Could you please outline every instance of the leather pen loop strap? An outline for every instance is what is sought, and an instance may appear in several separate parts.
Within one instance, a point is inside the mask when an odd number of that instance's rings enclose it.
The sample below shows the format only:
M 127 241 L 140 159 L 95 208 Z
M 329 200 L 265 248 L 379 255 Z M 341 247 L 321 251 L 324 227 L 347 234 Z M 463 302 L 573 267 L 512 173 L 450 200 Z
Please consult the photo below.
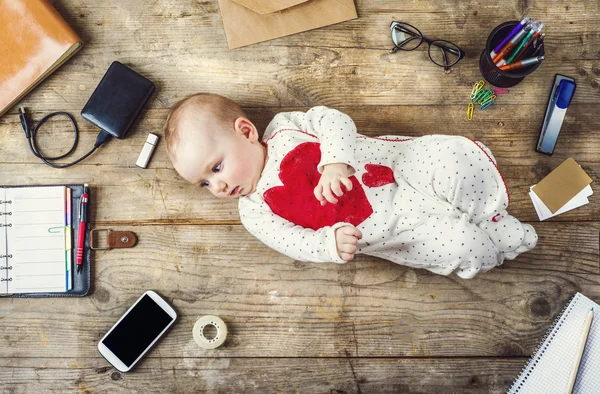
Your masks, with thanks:
M 116 248 L 130 248 L 134 246 L 137 242 L 137 238 L 134 232 L 126 231 L 113 231 L 110 229 L 92 229 L 90 233 L 90 248 L 94 250 L 108 250 Z M 97 244 L 97 237 L 95 233 L 100 232 L 106 232 L 106 246 L 102 247 Z

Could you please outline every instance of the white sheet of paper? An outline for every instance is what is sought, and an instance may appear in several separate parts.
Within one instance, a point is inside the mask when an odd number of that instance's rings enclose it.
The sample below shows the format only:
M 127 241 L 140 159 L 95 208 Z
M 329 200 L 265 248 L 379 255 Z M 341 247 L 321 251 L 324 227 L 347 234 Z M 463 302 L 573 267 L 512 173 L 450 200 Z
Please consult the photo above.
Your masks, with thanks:
M 588 197 L 592 195 L 593 191 L 590 185 L 588 185 L 579 193 L 553 214 L 551 212 L 537 195 L 531 190 L 533 186 L 530 187 L 530 192 L 529 194 L 540 221 L 542 221 L 552 217 L 566 212 L 574 209 L 580 207 L 589 203 Z
M 49 292 L 66 292 L 65 237 L 65 186 L 60 186 L 46 187 L 6 188 L 5 193 L 6 199 L 12 201 L 10 205 L 11 214 L 10 218 L 12 226 L 7 227 L 6 235 L 7 253 L 12 255 L 11 261 L 12 269 L 12 280 L 7 289 L 8 293 Z

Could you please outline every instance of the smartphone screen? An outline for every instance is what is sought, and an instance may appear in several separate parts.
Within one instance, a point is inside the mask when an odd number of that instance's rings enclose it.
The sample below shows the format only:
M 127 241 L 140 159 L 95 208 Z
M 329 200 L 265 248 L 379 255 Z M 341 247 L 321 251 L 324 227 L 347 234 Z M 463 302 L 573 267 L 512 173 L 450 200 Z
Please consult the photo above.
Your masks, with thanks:
M 129 368 L 174 319 L 149 296 L 146 294 L 140 300 L 123 318 L 103 340 L 102 343 Z

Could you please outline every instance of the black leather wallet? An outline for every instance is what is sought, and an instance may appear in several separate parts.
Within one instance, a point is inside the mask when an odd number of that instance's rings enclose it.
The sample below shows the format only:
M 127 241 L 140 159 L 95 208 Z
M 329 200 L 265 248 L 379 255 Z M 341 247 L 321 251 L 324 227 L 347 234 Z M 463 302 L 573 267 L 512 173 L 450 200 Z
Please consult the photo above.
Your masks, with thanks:
M 81 112 L 81 116 L 88 121 L 116 138 L 123 139 L 147 102 L 155 89 L 155 85 L 148 79 L 117 61 L 114 61 L 105 74 Z

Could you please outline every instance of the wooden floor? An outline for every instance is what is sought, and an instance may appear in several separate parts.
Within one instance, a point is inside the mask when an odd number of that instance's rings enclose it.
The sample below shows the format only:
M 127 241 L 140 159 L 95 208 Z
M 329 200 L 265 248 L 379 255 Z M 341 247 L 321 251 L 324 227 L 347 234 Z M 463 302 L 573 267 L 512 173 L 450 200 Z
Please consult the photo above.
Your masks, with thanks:
M 94 227 L 135 231 L 140 241 L 134 249 L 93 253 L 93 290 L 89 296 L 77 299 L 0 299 L 0 393 L 54 392 L 303 393 L 502 393 L 509 387 L 557 314 L 577 290 L 600 302 L 599 242 L 600 200 L 594 194 L 589 205 L 539 224 L 527 190 L 568 157 L 574 157 L 594 180 L 600 179 L 600 8 L 595 1 L 419 1 L 356 0 L 359 19 L 232 51 L 228 50 L 217 1 L 167 0 L 92 1 L 55 0 L 54 5 L 86 42 L 84 49 L 21 102 L 37 120 L 50 111 L 64 110 L 76 115 L 82 134 L 78 154 L 90 149 L 97 131 L 78 114 L 111 62 L 118 59 L 154 81 L 158 91 L 126 141 L 112 140 L 81 164 L 63 171 L 45 166 L 30 153 L 14 108 L 0 120 L 0 184 L 91 183 Z M 462 134 L 481 141 L 493 150 L 512 194 L 509 212 L 538 229 L 540 240 L 537 249 L 471 280 L 440 276 L 363 256 L 346 265 L 300 263 L 274 252 L 249 235 L 240 224 L 236 203 L 219 201 L 182 180 L 173 170 L 161 143 L 147 170 L 134 165 L 148 132 L 160 133 L 168 108 L 184 96 L 199 91 L 219 93 L 238 101 L 262 130 L 276 112 L 327 105 L 351 114 L 363 135 Z M 546 62 L 535 72 L 486 111 L 475 110 L 474 120 L 468 123 L 465 112 L 472 85 L 479 79 L 478 58 L 489 32 L 500 22 L 532 16 L 546 23 Z M 144 290 L 156 289 L 177 309 L 180 318 L 172 330 L 132 373 L 121 374 L 96 352 L 97 341 Z M 467 57 L 448 74 L 430 62 L 425 49 L 390 55 L 389 25 L 392 20 L 410 22 L 429 37 L 449 40 L 465 48 Z M 574 77 L 579 84 L 554 156 L 545 156 L 534 151 L 552 80 L 556 72 Z M 225 345 L 217 350 L 201 350 L 192 339 L 192 326 L 198 318 L 211 313 L 222 317 L 231 331 Z M 68 150 L 73 140 L 68 123 L 57 122 L 43 130 L 40 143 L 49 154 Z

